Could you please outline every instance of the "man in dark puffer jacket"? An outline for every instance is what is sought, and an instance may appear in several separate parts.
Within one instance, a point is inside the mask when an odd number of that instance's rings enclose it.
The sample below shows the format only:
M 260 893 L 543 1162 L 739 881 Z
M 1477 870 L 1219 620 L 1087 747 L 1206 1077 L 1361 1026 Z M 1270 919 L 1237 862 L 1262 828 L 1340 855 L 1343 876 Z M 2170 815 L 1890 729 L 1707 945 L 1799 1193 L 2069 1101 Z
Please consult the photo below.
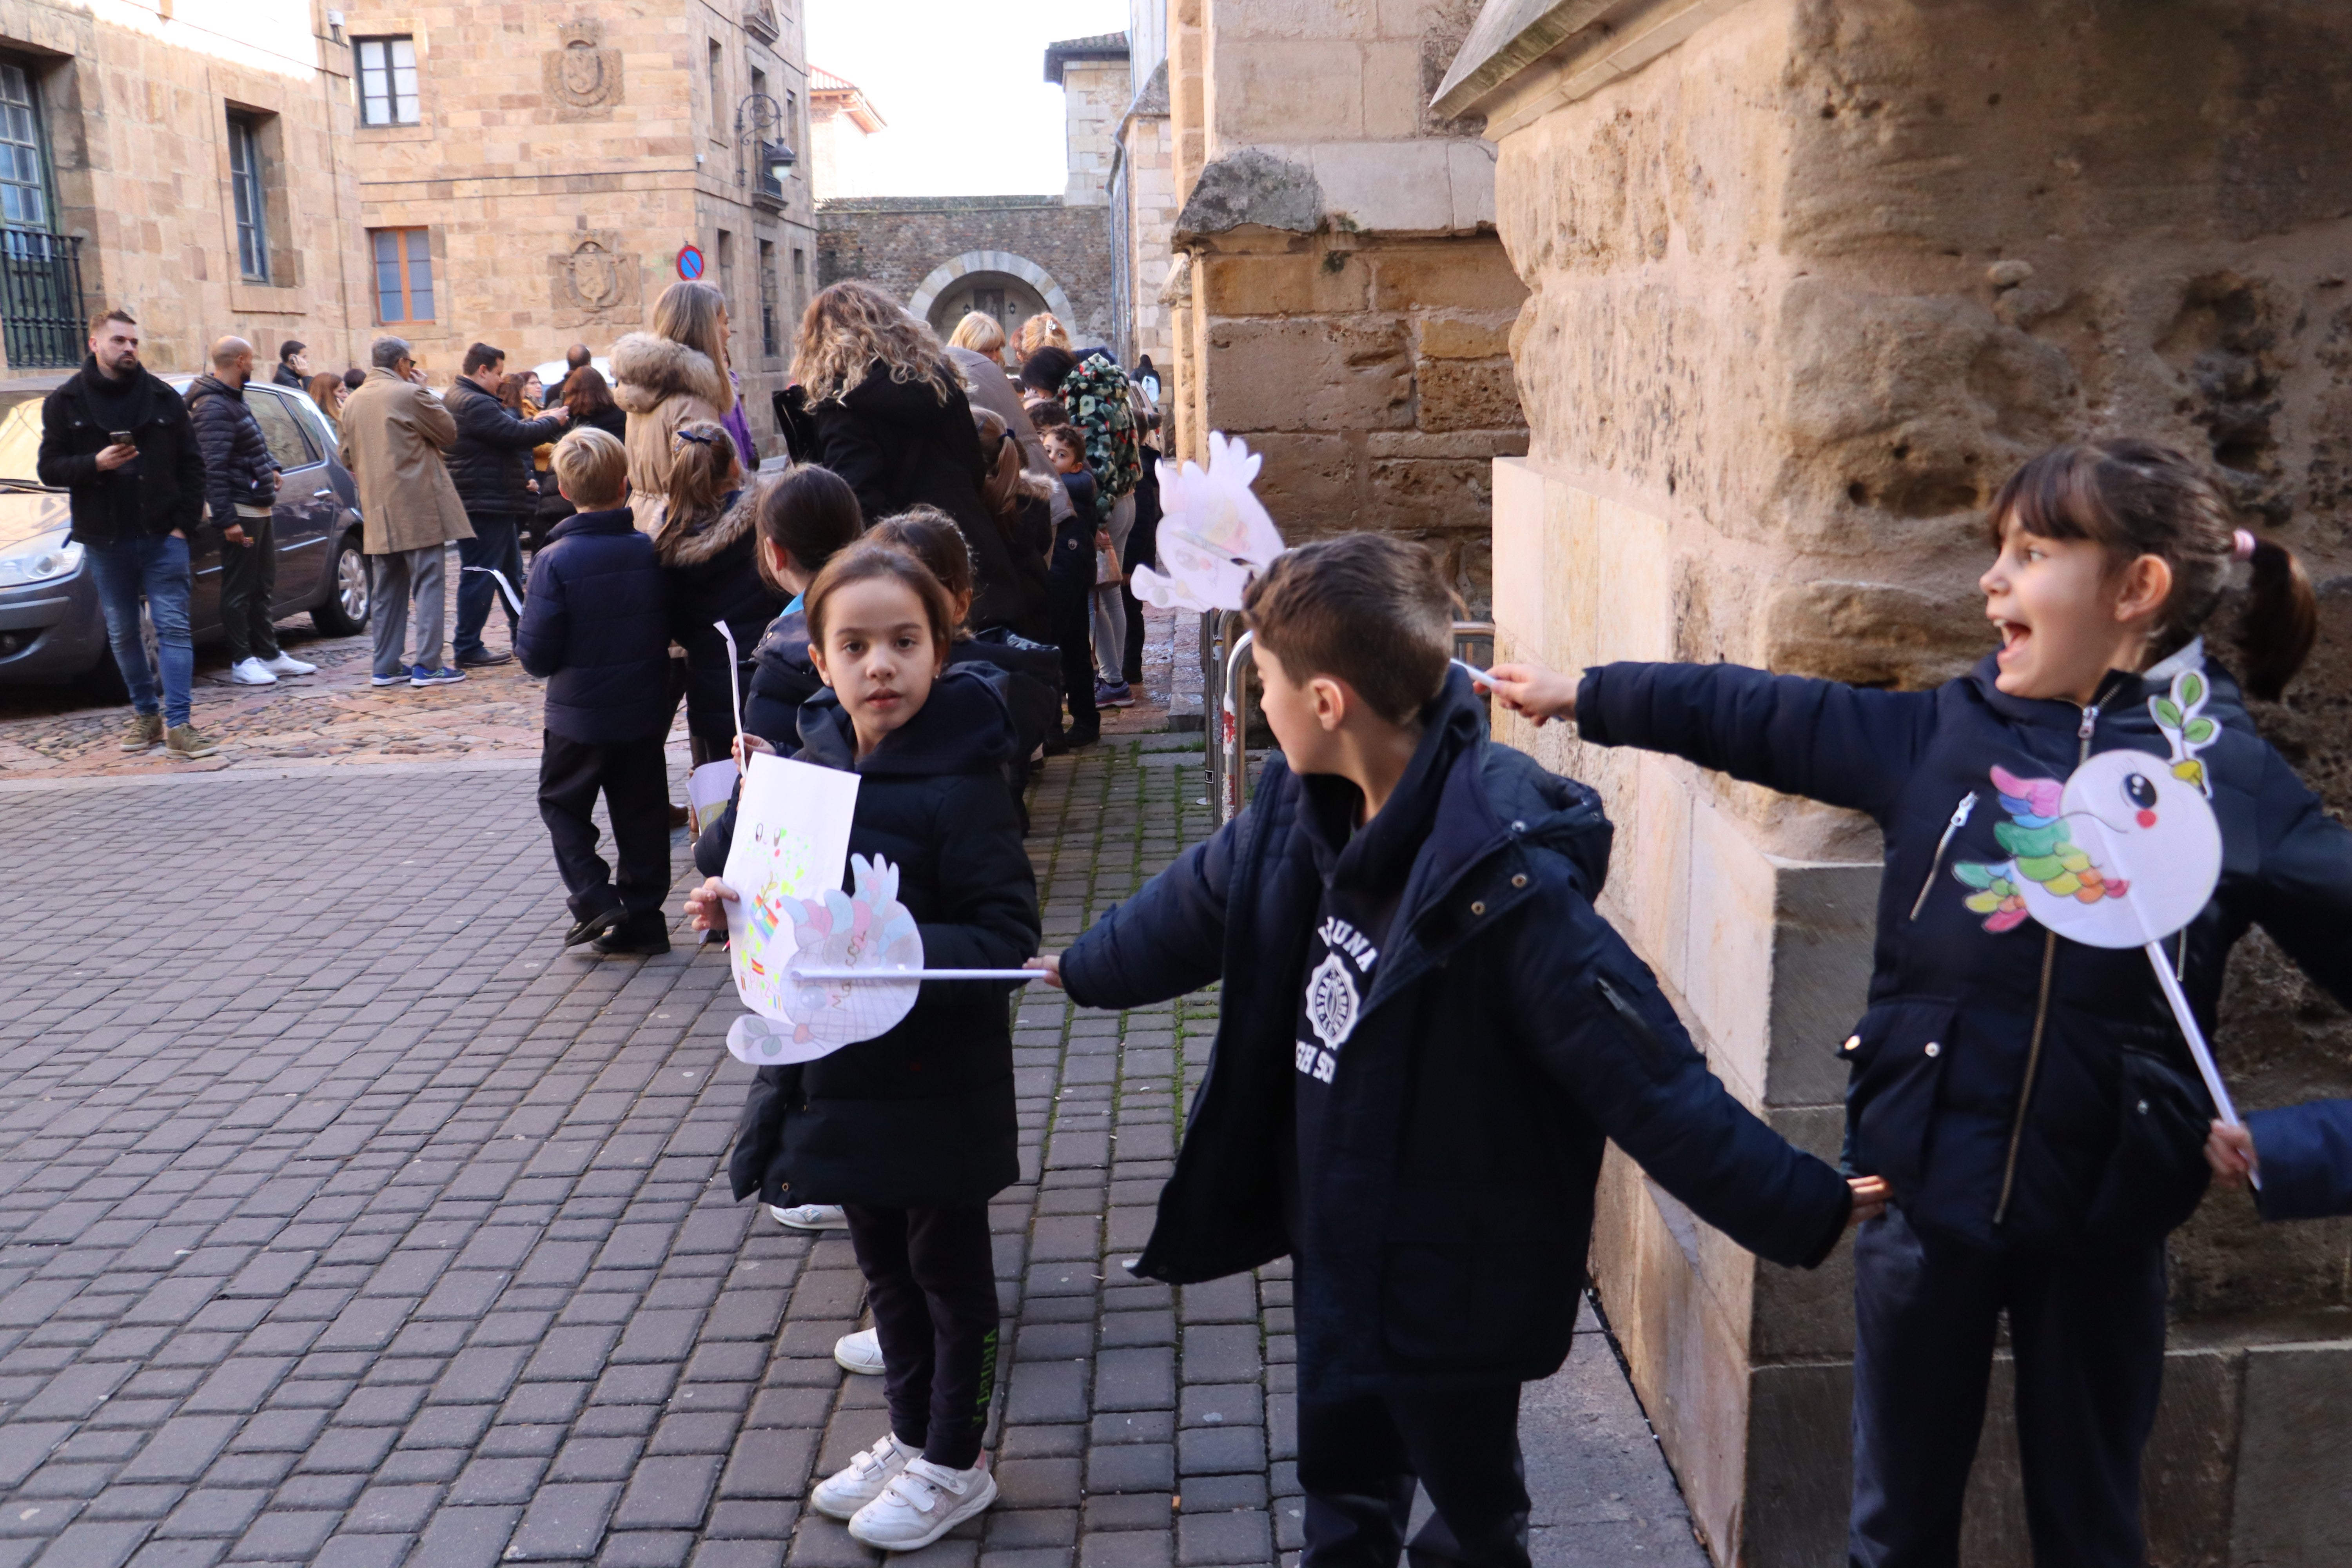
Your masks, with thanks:
M 462 569 L 459 584 L 454 647 L 459 668 L 478 668 L 507 663 L 509 656 L 486 648 L 480 638 L 498 592 L 489 572 L 499 572 L 520 592 L 523 571 L 519 534 L 524 519 L 537 512 L 538 497 L 530 491 L 532 449 L 557 437 L 570 419 L 569 408 L 559 403 L 538 420 L 522 421 L 505 406 L 499 395 L 505 378 L 505 354 L 501 349 L 478 342 L 469 348 L 446 401 L 458 433 L 447 455 L 447 468 L 473 531 L 473 539 L 457 542 Z M 514 625 L 515 610 L 508 605 L 509 624 Z
M 185 397 L 205 467 L 205 502 L 223 542 L 218 608 L 231 663 L 229 680 L 243 685 L 272 685 L 280 675 L 311 674 L 317 667 L 284 655 L 277 644 L 272 613 L 276 577 L 273 505 L 283 477 L 244 394 L 254 372 L 254 351 L 247 341 L 231 335 L 219 340 L 212 349 L 213 372 L 194 381 Z
M 556 525 L 532 565 L 525 614 L 516 634 L 516 649 L 527 672 L 547 679 L 540 800 L 574 919 L 564 946 L 593 941 L 599 953 L 656 953 L 669 951 L 662 901 L 669 883 L 667 782 L 662 740 L 670 721 L 667 609 L 663 578 L 651 538 L 636 531 L 627 500 L 626 453 L 620 441 L 599 429 L 571 432 L 555 449 L 552 470 L 563 495 L 581 510 Z M 597 851 L 593 809 L 601 789 L 610 815 L 619 863 L 617 889 Z

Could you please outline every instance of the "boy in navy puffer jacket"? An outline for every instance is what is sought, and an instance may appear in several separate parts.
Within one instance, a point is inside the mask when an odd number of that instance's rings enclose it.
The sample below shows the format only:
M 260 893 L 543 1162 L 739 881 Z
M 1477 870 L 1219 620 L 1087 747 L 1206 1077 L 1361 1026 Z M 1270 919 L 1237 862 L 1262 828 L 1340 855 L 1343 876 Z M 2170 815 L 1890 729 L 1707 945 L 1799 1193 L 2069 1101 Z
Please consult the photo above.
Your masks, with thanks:
M 1175 1284 L 1201 1281 L 1294 1258 L 1299 1477 L 1307 1563 L 1395 1564 L 1419 1481 L 1435 1507 L 1411 1560 L 1527 1568 L 1529 1503 L 1516 1433 L 1521 1384 L 1551 1375 L 1570 1351 L 1605 1140 L 1613 1140 L 1664 1187 L 1743 1247 L 1792 1267 L 1817 1265 L 1878 1195 L 1785 1142 L 1713 1078 L 1646 969 L 1596 910 L 1612 832 L 1591 792 L 1490 741 L 1467 678 L 1450 670 L 1450 597 L 1426 549 L 1385 536 L 1352 533 L 1287 551 L 1249 586 L 1247 606 L 1268 721 L 1281 745 L 1247 809 L 1044 965 L 1082 1006 L 1140 1007 L 1223 978 L 1216 1043 L 1137 1273 Z
M 580 510 L 554 527 L 533 562 L 523 618 L 515 634 L 515 650 L 528 673 L 547 679 L 540 800 L 574 920 L 563 945 L 592 942 L 599 953 L 659 953 L 669 949 L 662 902 L 670 880 L 667 776 L 662 744 L 671 716 L 667 590 L 652 538 L 638 531 L 627 505 L 626 449 L 604 431 L 586 426 L 568 434 L 554 450 L 551 466 L 562 494 Z M 596 848 L 598 835 L 591 813 L 601 789 L 610 815 L 619 865 L 617 889 Z

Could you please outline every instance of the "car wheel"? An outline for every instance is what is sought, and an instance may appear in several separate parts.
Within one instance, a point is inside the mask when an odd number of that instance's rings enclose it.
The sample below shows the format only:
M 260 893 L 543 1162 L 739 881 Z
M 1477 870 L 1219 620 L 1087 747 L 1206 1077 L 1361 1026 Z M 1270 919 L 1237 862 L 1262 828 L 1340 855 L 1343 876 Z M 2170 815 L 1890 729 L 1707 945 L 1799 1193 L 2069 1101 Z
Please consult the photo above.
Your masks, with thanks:
M 370 579 L 359 536 L 349 533 L 339 540 L 330 571 L 327 595 L 311 611 L 311 622 L 321 635 L 340 637 L 355 635 L 366 629 L 372 610 Z

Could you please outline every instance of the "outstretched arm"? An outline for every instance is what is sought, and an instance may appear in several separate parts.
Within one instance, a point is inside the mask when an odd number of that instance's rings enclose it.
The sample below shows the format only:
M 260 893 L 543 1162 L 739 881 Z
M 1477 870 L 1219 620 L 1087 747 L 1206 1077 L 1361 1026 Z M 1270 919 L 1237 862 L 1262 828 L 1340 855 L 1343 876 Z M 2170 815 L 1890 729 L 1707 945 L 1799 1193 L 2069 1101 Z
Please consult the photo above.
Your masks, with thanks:
M 1581 1110 L 1661 1185 L 1740 1245 L 1779 1264 L 1811 1267 L 1828 1256 L 1851 1217 L 1866 1217 L 1885 1203 L 1884 1184 L 1853 1188 L 1826 1163 L 1794 1147 L 1737 1100 L 1710 1070 L 1641 961 L 1581 899 L 1565 921 L 1547 923 L 1538 956 L 1523 933 L 1515 970 L 1526 979 L 1534 1055 L 1540 1068 Z
M 2278 821 L 2280 829 L 2264 842 L 2251 914 L 2315 983 L 2347 1005 L 2352 1005 L 2352 831 L 2328 815 L 2319 799 L 2295 777 L 2284 759 L 2272 752 L 2258 793 L 2263 822 Z
M 1184 994 L 1218 978 L 1223 971 L 1227 896 L 1238 842 L 1255 827 L 1255 805 L 1209 839 L 1190 848 L 1133 897 L 1105 914 L 1058 959 L 1056 982 L 1082 1005 L 1104 1008 L 1139 1006 Z
M 1883 817 L 1891 810 L 1933 730 L 1936 699 L 1932 693 L 1884 691 L 1727 665 L 1619 663 L 1585 669 L 1572 707 L 1581 740 L 1602 745 L 1626 745 L 1669 752 L 1748 782 Z

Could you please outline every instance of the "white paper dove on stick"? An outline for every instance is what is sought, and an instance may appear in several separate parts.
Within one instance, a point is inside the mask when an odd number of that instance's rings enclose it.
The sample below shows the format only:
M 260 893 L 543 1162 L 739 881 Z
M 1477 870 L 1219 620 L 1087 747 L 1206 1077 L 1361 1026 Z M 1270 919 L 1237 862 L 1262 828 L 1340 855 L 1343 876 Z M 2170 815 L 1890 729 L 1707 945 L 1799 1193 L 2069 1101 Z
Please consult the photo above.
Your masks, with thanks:
M 1188 461 L 1177 468 L 1162 459 L 1157 468 L 1162 511 L 1155 549 L 1166 574 L 1138 566 L 1131 584 L 1138 598 L 1161 608 L 1184 608 L 1200 612 L 1240 609 L 1248 580 L 1283 552 L 1286 544 L 1269 515 L 1250 488 L 1262 465 L 1262 456 L 1251 453 L 1241 440 L 1213 431 L 1207 439 L 1211 463 L 1206 469 Z

